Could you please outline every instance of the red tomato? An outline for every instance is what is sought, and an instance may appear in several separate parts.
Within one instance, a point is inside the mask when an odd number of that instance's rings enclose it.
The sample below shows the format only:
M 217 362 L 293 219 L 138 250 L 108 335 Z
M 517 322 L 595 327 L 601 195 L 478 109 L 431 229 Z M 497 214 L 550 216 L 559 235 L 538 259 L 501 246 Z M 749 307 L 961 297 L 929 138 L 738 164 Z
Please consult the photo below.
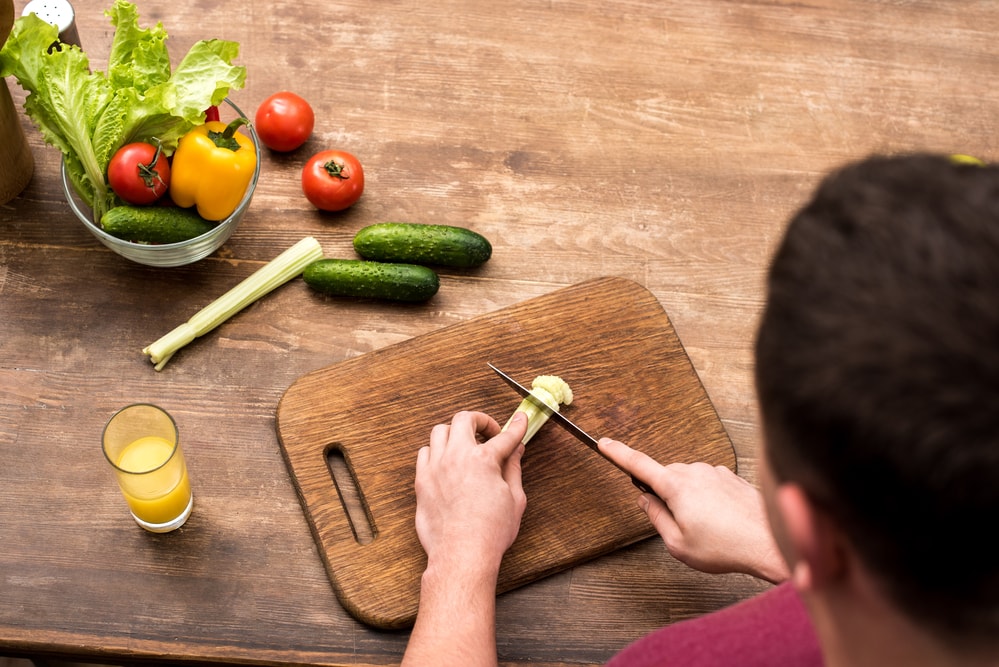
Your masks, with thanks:
M 139 205 L 150 204 L 157 201 L 168 190 L 170 179 L 170 164 L 158 147 L 147 143 L 138 142 L 122 146 L 110 160 L 108 168 L 108 183 L 116 195 L 128 204 Z
M 315 120 L 314 111 L 305 99 L 291 92 L 283 91 L 271 95 L 258 107 L 255 117 L 255 129 L 262 143 L 272 150 L 283 152 L 295 150 L 306 142 L 312 134 Z
M 305 196 L 318 209 L 326 211 L 340 211 L 353 205 L 361 196 L 364 186 L 364 174 L 359 160 L 350 153 L 337 150 L 326 150 L 313 155 L 302 170 L 302 185 Z

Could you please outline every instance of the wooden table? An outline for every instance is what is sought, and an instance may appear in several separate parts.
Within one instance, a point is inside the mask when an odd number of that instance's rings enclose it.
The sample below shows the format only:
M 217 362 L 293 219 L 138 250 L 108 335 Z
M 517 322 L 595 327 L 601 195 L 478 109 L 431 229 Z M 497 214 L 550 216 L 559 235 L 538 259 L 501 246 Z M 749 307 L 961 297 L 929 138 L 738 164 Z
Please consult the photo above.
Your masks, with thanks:
M 143 22 L 163 21 L 177 58 L 197 39 L 217 37 L 240 41 L 248 85 L 232 97 L 247 112 L 278 89 L 292 89 L 312 102 L 319 118 L 312 141 L 292 155 L 266 154 L 256 198 L 238 233 L 214 256 L 186 268 L 154 269 L 130 263 L 102 247 L 73 219 L 58 186 L 58 154 L 23 117 L 37 167 L 29 186 L 0 212 L 0 654 L 44 654 L 108 662 L 161 659 L 185 663 L 384 665 L 399 662 L 408 633 L 371 630 L 351 618 L 336 601 L 281 455 L 275 431 L 275 407 L 286 388 L 304 373 L 597 276 L 621 275 L 647 286 L 664 305 L 734 443 L 741 473 L 754 482 L 758 423 L 752 384 L 751 340 L 762 301 L 764 271 L 786 220 L 829 168 L 871 152 L 952 151 L 997 158 L 996 103 L 998 3 L 876 2 L 865 0 L 756 1 L 442 2 L 343 0 L 335 3 L 247 2 L 139 2 Z M 677 564 L 656 538 L 499 597 L 498 640 L 502 663 L 594 665 L 651 629 L 727 605 L 765 588 L 747 577 L 702 575 Z M 351 257 L 351 235 L 362 226 L 387 219 L 471 226 L 494 241 L 494 258 L 479 271 L 443 273 L 441 293 L 425 308 L 320 298 L 296 280 L 181 352 L 158 374 L 139 350 L 303 236 L 317 236 L 329 256 Z M 164 405 L 179 421 L 197 498 L 195 513 L 181 532 L 149 535 L 131 523 L 98 448 L 101 426 L 116 408 L 139 399 Z M 354 152 L 367 168 L 363 200 L 344 214 L 322 215 L 308 205 L 299 188 L 299 168 L 311 153 L 332 146 Z M 106 58 L 112 29 L 94 4 L 77 2 L 77 28 L 97 68 Z M 24 92 L 10 81 L 18 105 Z

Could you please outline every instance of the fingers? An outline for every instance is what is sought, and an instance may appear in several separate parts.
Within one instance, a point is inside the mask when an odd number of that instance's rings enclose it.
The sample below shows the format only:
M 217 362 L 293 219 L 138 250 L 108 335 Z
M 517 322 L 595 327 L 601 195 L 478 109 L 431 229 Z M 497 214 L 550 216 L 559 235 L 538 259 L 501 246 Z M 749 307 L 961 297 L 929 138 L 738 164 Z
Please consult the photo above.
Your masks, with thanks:
M 487 438 L 491 438 L 500 432 L 500 428 L 497 422 L 487 414 L 476 411 L 460 411 L 454 415 L 451 421 L 451 431 L 454 437 L 467 441 L 476 442 L 476 436 L 480 434 Z
M 680 530 L 673 514 L 662 500 L 652 494 L 643 494 L 639 499 L 638 504 L 647 515 L 650 522 L 668 546 L 672 544 Z
M 521 460 L 526 447 L 517 439 L 514 451 L 508 456 L 503 464 L 502 475 L 504 479 L 510 488 L 513 496 L 526 503 L 526 495 L 523 489 L 522 482 L 522 475 Z
M 673 554 L 675 546 L 682 537 L 682 531 L 673 513 L 665 501 L 667 481 L 666 468 L 645 454 L 629 447 L 623 443 L 607 438 L 601 438 L 598 442 L 599 448 L 606 456 L 625 470 L 650 484 L 656 493 L 643 493 L 638 499 L 638 505 L 646 514 L 650 522 L 664 541 L 669 551 Z
M 429 460 L 431 450 L 430 446 L 424 446 L 419 449 L 418 453 L 416 467 L 417 465 L 417 474 L 419 474 L 420 469 L 426 466 Z
M 439 461 L 443 454 L 450 436 L 450 426 L 447 424 L 438 424 L 431 430 L 429 446 L 421 448 L 420 456 L 425 456 L 425 464 L 434 461 Z M 427 449 L 425 454 L 423 449 Z
M 418 490 L 423 483 L 424 478 L 428 473 L 428 469 L 431 453 L 431 448 L 428 446 L 424 446 L 419 449 L 416 462 L 415 481 L 415 486 Z
M 600 450 L 615 463 L 639 479 L 653 487 L 661 497 L 666 497 L 660 481 L 663 466 L 649 456 L 622 443 L 608 438 L 601 438 L 598 443 Z
M 450 446 L 478 445 L 477 435 L 481 435 L 489 439 L 483 445 L 495 451 L 500 462 L 506 461 L 516 452 L 527 429 L 528 418 L 525 413 L 518 411 L 511 419 L 508 427 L 504 432 L 495 420 L 485 413 L 474 411 L 461 411 L 454 415 L 450 424 L 438 424 L 431 429 L 429 460 L 438 461 Z

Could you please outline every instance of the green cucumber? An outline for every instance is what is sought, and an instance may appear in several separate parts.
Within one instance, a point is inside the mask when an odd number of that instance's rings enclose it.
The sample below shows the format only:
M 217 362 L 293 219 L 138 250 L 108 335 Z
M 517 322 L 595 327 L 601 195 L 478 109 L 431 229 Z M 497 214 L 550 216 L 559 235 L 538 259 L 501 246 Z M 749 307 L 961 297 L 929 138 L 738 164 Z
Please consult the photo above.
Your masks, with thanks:
M 429 300 L 439 290 L 439 279 L 436 273 L 427 267 L 417 265 L 341 259 L 322 259 L 307 265 L 303 273 L 303 279 L 310 287 L 329 295 L 416 302 Z
M 387 222 L 367 226 L 358 231 L 353 240 L 354 249 L 365 259 L 386 262 L 397 262 L 465 268 L 478 267 L 490 258 L 492 251 L 491 243 L 480 234 L 464 228 L 448 225 Z
M 134 206 L 122 205 L 109 209 L 101 220 L 101 226 L 108 234 L 132 242 L 157 244 L 181 242 L 194 238 L 214 229 L 216 225 L 201 218 L 194 209 L 155 205 L 147 206 Z

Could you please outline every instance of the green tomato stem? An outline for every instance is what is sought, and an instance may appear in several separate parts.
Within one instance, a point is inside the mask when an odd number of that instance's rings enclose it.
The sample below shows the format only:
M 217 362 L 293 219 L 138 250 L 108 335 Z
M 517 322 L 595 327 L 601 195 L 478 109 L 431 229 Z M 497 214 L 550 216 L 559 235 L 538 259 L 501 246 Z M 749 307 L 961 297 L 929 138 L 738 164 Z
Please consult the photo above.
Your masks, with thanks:
M 328 160 L 323 166 L 327 173 L 333 178 L 338 178 L 342 180 L 346 180 L 350 177 L 344 172 L 345 165 L 338 164 L 335 160 Z

